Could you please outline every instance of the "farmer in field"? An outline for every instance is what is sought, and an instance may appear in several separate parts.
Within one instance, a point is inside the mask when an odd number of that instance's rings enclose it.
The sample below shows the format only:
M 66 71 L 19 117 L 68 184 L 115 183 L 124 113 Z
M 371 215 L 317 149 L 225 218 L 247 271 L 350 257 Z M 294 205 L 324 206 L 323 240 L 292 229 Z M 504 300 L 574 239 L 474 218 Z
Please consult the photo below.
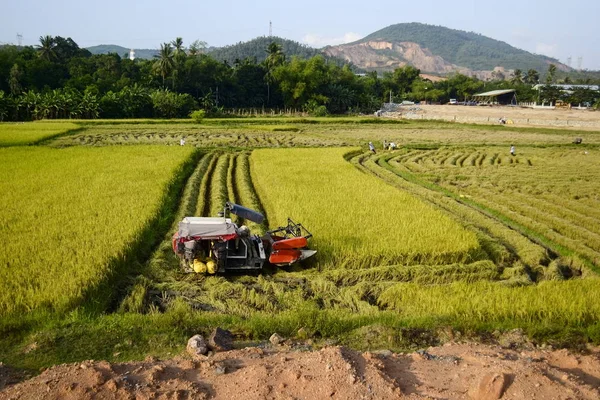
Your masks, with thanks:
M 369 142 L 369 149 L 371 152 L 375 154 L 376 153 L 375 148 L 372 142 Z
M 516 154 L 515 146 L 511 144 L 510 150 L 510 154 L 513 156 L 517 155 Z
M 186 139 L 182 138 L 180 140 L 180 146 L 184 146 L 185 144 L 185 140 Z
M 397 146 L 396 146 L 395 142 L 390 142 L 388 148 L 389 146 L 389 150 L 395 150 Z

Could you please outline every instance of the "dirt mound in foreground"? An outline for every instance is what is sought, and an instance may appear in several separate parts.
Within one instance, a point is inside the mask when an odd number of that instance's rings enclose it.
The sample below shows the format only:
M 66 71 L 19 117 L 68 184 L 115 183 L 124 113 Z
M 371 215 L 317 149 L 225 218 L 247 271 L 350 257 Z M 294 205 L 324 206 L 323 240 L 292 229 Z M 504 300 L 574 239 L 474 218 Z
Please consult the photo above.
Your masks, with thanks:
M 574 354 L 566 350 L 552 351 L 515 351 L 499 347 L 476 344 L 449 344 L 410 354 L 395 354 L 387 351 L 361 353 L 342 347 L 330 347 L 317 351 L 294 351 L 287 349 L 273 349 L 249 348 L 221 353 L 195 360 L 180 358 L 163 361 L 148 359 L 142 362 L 114 364 L 90 361 L 52 367 L 36 377 L 6 388 L 0 392 L 0 399 L 228 399 L 389 399 L 394 398 L 475 399 L 600 399 L 600 349 L 594 349 L 587 355 Z

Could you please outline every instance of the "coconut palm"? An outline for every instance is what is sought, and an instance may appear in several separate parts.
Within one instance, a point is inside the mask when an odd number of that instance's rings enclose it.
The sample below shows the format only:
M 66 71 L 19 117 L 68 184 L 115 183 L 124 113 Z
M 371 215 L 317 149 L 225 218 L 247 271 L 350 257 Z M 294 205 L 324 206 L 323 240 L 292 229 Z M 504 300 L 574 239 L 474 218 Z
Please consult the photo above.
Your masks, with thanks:
M 553 83 L 557 69 L 556 65 L 552 64 L 550 64 L 548 68 L 548 70 L 546 78 L 546 83 L 549 84 Z
M 171 42 L 171 43 L 174 47 L 174 51 L 175 55 L 176 56 L 181 53 L 185 54 L 185 49 L 183 46 L 183 41 L 181 37 L 177 37 L 176 39 Z
M 281 45 L 274 42 L 269 44 L 266 50 L 267 56 L 264 63 L 266 68 L 266 73 L 265 78 L 267 85 L 268 92 L 267 95 L 267 104 L 270 104 L 270 86 L 274 81 L 272 73 L 277 66 L 282 65 L 285 61 L 285 55 L 283 52 Z
M 54 38 L 49 35 L 39 37 L 40 45 L 36 46 L 38 47 L 39 56 L 45 60 L 50 61 L 56 58 L 56 53 L 54 52 L 54 48 L 56 44 Z
M 207 43 L 203 41 L 197 40 L 195 40 L 195 41 L 191 43 L 189 47 L 188 52 L 190 56 L 196 56 L 203 53 L 204 49 L 206 49 Z
M 539 82 L 539 73 L 537 70 L 533 69 L 529 69 L 525 76 L 524 81 L 529 84 L 535 84 Z
M 165 82 L 168 75 L 171 74 L 175 67 L 174 55 L 172 46 L 168 43 L 163 43 L 158 56 L 155 56 L 158 58 L 154 65 L 155 70 L 162 76 L 163 84 L 163 89 L 165 86 Z
M 522 78 L 522 71 L 519 69 L 515 69 L 513 72 L 511 82 L 513 84 L 521 84 L 523 79 Z

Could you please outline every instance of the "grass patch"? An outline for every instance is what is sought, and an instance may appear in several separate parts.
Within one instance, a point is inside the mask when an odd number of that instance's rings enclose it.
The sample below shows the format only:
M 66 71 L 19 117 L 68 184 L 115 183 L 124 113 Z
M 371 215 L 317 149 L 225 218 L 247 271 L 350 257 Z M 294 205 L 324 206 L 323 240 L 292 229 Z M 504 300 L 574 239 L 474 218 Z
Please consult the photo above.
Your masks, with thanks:
M 0 123 L 0 147 L 15 146 L 20 146 L 33 144 L 60 136 L 69 132 L 72 132 L 81 129 L 78 125 L 67 122 L 30 122 L 26 123 Z

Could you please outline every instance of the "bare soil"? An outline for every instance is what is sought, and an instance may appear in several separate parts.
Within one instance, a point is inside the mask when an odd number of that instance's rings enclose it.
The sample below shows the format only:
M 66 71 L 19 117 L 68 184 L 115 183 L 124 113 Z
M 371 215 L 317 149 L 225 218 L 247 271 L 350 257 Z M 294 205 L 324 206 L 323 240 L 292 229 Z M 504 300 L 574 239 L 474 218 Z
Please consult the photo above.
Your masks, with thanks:
M 504 116 L 508 119 L 525 119 L 527 118 L 545 120 L 571 120 L 596 121 L 600 122 L 600 112 L 591 110 L 567 109 L 537 109 L 517 107 L 501 106 L 472 106 L 450 105 L 424 105 L 423 109 L 434 114 L 447 115 L 460 115 L 486 117 L 493 117 L 500 118 Z
M 592 348 L 585 354 L 572 353 L 567 350 L 514 350 L 491 345 L 450 343 L 443 346 L 407 354 L 384 351 L 360 353 L 344 347 L 327 347 L 317 351 L 300 351 L 288 346 L 264 347 L 251 347 L 194 359 L 185 356 L 163 361 L 149 358 L 142 362 L 112 364 L 105 361 L 93 361 L 55 366 L 30 379 L 17 384 L 10 384 L 10 369 L 0 364 L 0 387 L 7 385 L 0 393 L 0 399 L 255 399 L 477 399 L 600 399 L 600 348 Z
M 421 105 L 404 107 L 401 112 L 402 118 L 417 119 L 430 119 L 482 124 L 498 124 L 499 119 L 504 117 L 512 124 L 519 126 L 539 126 L 597 130 L 600 129 L 600 111 L 573 109 L 538 109 L 504 106 L 474 106 L 452 105 Z M 398 113 L 391 113 L 392 117 Z

